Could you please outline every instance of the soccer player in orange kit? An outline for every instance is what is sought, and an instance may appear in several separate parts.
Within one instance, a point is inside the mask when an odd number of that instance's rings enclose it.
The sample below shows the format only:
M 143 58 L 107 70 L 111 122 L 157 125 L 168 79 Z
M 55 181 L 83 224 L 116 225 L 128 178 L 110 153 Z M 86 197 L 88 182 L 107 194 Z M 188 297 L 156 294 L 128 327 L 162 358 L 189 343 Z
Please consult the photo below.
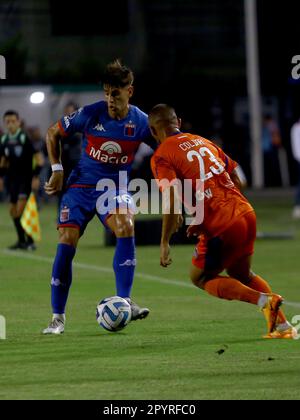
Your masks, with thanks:
M 165 179 L 171 182 L 176 179 L 180 181 L 191 180 L 194 194 L 197 194 L 196 186 L 201 182 L 204 187 L 204 194 L 200 195 L 204 201 L 204 219 L 200 225 L 190 225 L 187 232 L 188 236 L 197 235 L 199 239 L 192 262 L 190 277 L 195 286 L 203 289 L 211 295 L 222 299 L 243 301 L 260 306 L 267 320 L 268 332 L 264 338 L 280 338 L 291 339 L 296 338 L 297 332 L 287 320 L 280 307 L 284 299 L 279 295 L 272 293 L 270 286 L 265 280 L 251 271 L 251 259 L 254 252 L 254 244 L 256 237 L 256 215 L 250 204 L 239 190 L 240 183 L 236 168 L 237 164 L 212 142 L 197 135 L 180 132 L 180 122 L 173 108 L 164 104 L 159 104 L 152 109 L 149 115 L 149 124 L 152 135 L 161 144 L 151 159 L 151 165 L 154 176 L 158 182 Z M 163 268 L 171 264 L 169 241 L 173 233 L 179 228 L 179 218 L 174 210 L 176 193 L 174 185 L 170 187 L 170 214 L 163 214 L 160 261 Z M 225 268 L 228 276 L 219 275 Z

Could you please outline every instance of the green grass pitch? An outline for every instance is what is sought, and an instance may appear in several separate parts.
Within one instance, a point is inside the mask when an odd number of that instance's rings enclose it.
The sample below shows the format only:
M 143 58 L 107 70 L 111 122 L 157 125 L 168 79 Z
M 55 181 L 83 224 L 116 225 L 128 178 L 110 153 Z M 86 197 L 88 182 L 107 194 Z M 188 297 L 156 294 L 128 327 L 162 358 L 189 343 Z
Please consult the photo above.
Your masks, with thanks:
M 41 216 L 43 240 L 35 253 L 7 253 L 4 248 L 15 240 L 13 227 L 7 213 L 8 205 L 0 205 L 0 312 L 7 320 L 7 340 L 0 340 L 0 399 L 180 399 L 300 399 L 300 341 L 261 340 L 266 330 L 265 321 L 256 307 L 238 302 L 216 300 L 189 284 L 188 273 L 193 248 L 189 246 L 177 246 L 172 249 L 174 264 L 165 271 L 159 265 L 159 247 L 138 247 L 138 267 L 132 296 L 139 304 L 148 306 L 152 311 L 148 319 L 132 323 L 121 333 L 108 333 L 97 325 L 95 318 L 95 306 L 101 298 L 115 294 L 112 266 L 113 249 L 102 247 L 103 229 L 96 219 L 92 222 L 80 244 L 75 260 L 74 277 L 67 312 L 66 333 L 61 336 L 42 336 L 41 331 L 50 320 L 50 279 L 51 265 L 56 249 L 55 207 L 42 207 Z M 270 282 L 273 289 L 292 302 L 300 301 L 300 225 L 290 219 L 292 199 L 259 200 L 255 202 L 259 220 L 259 229 L 268 232 L 281 230 L 295 232 L 295 240 L 269 240 L 257 242 L 253 268 Z M 285 307 L 288 318 L 300 314 L 300 308 Z

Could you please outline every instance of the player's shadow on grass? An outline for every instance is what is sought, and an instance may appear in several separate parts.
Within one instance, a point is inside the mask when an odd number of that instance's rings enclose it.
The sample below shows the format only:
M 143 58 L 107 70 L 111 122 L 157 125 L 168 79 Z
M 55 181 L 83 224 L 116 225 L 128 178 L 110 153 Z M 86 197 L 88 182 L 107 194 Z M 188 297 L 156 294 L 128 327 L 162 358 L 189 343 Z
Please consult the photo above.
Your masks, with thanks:
M 96 338 L 96 337 L 101 339 L 106 338 L 113 338 L 119 336 L 123 337 L 130 336 L 130 332 L 122 331 L 116 332 L 112 332 L 106 331 L 108 332 L 103 331 L 103 333 L 101 330 L 98 332 L 82 335 L 82 337 L 87 338 Z M 68 336 L 77 336 L 78 338 L 78 334 L 70 332 L 68 332 Z
M 259 344 L 260 343 L 263 341 L 267 341 L 262 339 L 264 338 L 255 337 L 257 338 L 252 338 L 238 339 L 240 340 L 234 339 L 227 339 L 226 342 L 229 345 L 239 344 L 252 343 L 252 344 L 255 343 Z M 215 343 L 211 342 L 208 344 L 214 344 L 218 345 L 220 342 L 220 341 L 219 342 L 215 342 Z

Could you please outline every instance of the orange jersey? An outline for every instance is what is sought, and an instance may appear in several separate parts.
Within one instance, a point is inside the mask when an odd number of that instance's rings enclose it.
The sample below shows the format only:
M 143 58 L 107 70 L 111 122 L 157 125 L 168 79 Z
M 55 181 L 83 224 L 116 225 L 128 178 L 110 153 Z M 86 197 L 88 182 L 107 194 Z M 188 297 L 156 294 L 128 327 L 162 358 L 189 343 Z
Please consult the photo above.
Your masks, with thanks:
M 154 154 L 151 160 L 151 166 L 155 179 L 159 181 L 166 179 L 170 181 L 177 179 L 182 182 L 185 180 L 191 180 L 193 191 L 196 197 L 199 180 L 203 182 L 201 190 L 205 193 L 201 196 L 204 201 L 204 217 L 202 225 L 203 233 L 210 237 L 216 237 L 227 229 L 241 216 L 254 210 L 246 199 L 235 186 L 230 177 L 230 173 L 237 167 L 237 163 L 230 158 L 218 147 L 210 141 L 206 139 L 196 135 L 185 133 L 179 133 L 166 139 L 159 147 Z

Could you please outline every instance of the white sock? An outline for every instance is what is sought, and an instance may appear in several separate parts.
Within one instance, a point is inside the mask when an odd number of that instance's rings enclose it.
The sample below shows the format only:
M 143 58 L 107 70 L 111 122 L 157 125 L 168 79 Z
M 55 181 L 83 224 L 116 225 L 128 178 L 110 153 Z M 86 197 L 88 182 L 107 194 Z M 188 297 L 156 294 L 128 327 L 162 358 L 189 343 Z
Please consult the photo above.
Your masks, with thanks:
M 65 323 L 65 314 L 53 314 L 52 320 L 57 319 L 58 319 L 64 323 Z
M 262 293 L 261 292 L 260 297 L 257 304 L 260 308 L 264 308 L 266 304 L 268 299 L 268 295 L 266 294 Z
M 280 332 L 286 331 L 287 330 L 293 326 L 287 321 L 285 323 L 279 324 L 276 326 L 276 329 Z

